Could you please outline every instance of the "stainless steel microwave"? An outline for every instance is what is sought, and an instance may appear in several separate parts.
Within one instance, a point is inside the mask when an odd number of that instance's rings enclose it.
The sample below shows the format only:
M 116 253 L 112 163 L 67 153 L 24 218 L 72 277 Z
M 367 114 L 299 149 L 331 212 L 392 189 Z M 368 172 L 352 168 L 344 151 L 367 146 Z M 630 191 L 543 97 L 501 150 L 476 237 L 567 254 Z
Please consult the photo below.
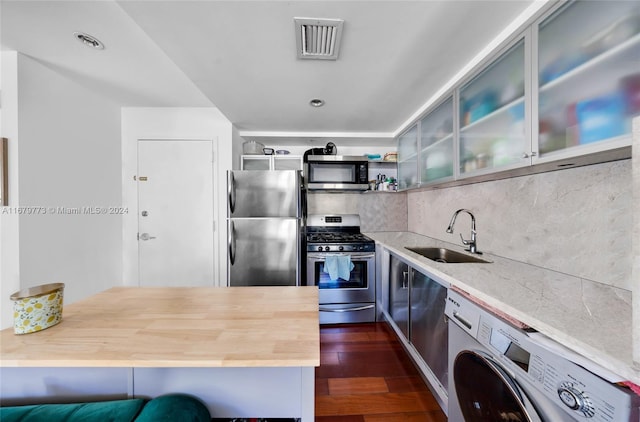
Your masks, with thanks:
M 318 155 L 309 155 L 304 166 L 305 183 L 307 190 L 326 190 L 339 191 L 350 190 L 359 191 L 368 189 L 368 161 L 366 157 L 360 156 Z

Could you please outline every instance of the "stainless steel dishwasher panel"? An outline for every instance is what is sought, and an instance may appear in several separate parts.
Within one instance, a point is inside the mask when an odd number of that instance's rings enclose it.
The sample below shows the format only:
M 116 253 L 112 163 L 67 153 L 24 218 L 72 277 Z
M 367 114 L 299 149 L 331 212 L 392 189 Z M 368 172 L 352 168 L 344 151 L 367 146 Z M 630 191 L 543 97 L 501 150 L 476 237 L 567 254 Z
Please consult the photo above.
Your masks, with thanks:
M 411 342 L 417 351 L 446 391 L 448 385 L 448 326 L 444 315 L 447 295 L 447 288 L 418 271 L 412 269 L 410 291 L 410 324 Z

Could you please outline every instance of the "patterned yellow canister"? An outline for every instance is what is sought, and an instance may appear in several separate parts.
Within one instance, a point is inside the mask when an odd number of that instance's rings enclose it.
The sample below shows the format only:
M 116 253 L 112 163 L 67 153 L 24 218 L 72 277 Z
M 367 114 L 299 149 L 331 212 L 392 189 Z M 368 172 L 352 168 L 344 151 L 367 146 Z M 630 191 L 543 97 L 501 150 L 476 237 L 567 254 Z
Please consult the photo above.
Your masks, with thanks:
M 57 324 L 62 320 L 63 304 L 63 297 L 64 283 L 52 283 L 38 286 L 22 290 L 13 294 L 10 298 L 14 303 L 14 334 L 24 334 L 31 333 L 43 330 Z

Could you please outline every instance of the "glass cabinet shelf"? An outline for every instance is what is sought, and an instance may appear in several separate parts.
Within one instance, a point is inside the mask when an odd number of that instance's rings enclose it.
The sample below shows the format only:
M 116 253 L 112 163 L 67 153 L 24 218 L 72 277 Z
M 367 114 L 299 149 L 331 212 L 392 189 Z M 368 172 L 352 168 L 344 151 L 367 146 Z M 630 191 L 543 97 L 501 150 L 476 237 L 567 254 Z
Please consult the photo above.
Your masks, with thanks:
M 444 143 L 453 139 L 453 135 L 452 133 L 444 137 L 423 148 L 421 152 L 428 152 L 428 151 L 438 147 L 439 145 Z
M 571 79 L 592 69 L 597 69 L 600 65 L 606 71 L 616 72 L 620 75 L 624 75 L 639 71 L 638 57 L 640 45 L 640 34 L 638 34 L 611 50 L 609 50 L 586 62 L 572 69 L 552 80 L 542 85 L 539 90 L 540 93 L 544 93 L 561 86 Z M 621 56 L 624 61 L 624 56 L 627 56 L 625 61 L 621 62 L 612 62 Z
M 497 109 L 477 120 L 465 126 L 460 128 L 460 132 L 463 133 L 479 126 L 486 125 L 499 125 L 508 124 L 514 121 L 524 120 L 524 97 L 515 100 Z

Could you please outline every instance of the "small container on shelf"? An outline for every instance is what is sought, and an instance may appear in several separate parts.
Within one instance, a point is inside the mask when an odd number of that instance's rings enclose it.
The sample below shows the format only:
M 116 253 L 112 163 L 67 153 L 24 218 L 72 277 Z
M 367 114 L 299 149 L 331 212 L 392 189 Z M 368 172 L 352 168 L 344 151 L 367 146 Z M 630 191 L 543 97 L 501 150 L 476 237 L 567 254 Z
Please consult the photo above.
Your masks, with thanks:
M 619 93 L 613 93 L 607 95 L 579 102 L 576 106 L 576 114 L 578 123 L 579 135 L 579 143 L 584 144 L 589 143 L 622 135 L 626 132 L 625 121 L 624 117 L 625 113 L 625 104 L 623 96 Z
M 266 146 L 256 141 L 247 141 L 243 143 L 243 154 L 248 155 L 262 155 L 263 153 L 263 148 Z
M 392 162 L 397 162 L 397 158 L 398 156 L 397 152 L 389 152 L 384 155 L 383 161 Z

